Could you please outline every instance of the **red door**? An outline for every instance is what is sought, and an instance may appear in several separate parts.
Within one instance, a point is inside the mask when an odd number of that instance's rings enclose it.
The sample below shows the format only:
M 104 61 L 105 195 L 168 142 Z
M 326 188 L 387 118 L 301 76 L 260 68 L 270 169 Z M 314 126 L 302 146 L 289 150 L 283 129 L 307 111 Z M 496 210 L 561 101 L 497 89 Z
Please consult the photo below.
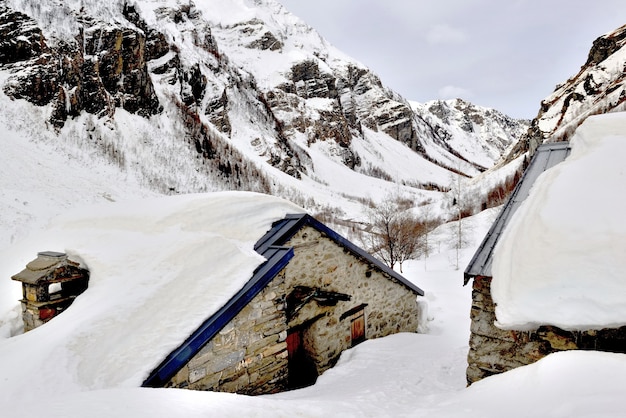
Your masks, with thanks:
M 300 331 L 293 331 L 289 332 L 286 340 L 288 353 L 288 359 L 291 361 L 299 350 L 301 350 L 302 342 L 302 335 Z
M 303 346 L 303 329 L 289 331 L 286 342 L 288 353 L 288 388 L 293 389 L 305 387 L 314 384 L 318 376 L 317 369 L 314 362 L 308 356 Z
M 351 331 L 352 345 L 354 346 L 365 340 L 365 319 L 364 310 L 361 310 L 354 315 L 351 321 Z

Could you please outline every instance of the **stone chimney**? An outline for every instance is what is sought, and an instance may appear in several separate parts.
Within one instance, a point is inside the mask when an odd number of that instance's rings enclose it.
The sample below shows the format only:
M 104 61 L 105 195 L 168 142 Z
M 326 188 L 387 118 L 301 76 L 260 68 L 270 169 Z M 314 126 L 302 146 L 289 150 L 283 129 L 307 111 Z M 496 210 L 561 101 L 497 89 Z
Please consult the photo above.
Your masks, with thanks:
M 67 308 L 77 296 L 87 289 L 89 277 L 89 271 L 79 267 L 79 263 L 69 260 L 67 254 L 50 251 L 38 253 L 37 258 L 27 264 L 26 268 L 11 278 L 22 283 L 23 297 L 21 301 L 24 330 L 26 332 L 44 324 Z

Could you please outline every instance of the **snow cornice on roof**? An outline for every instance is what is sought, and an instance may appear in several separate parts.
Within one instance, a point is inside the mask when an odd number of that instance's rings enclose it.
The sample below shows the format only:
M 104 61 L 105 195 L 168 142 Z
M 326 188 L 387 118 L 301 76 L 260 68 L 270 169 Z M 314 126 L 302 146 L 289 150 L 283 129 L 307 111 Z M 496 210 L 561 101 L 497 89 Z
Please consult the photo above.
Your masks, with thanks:
M 571 151 L 569 142 L 557 142 L 553 143 L 545 143 L 538 147 L 528 167 L 486 235 L 464 272 L 464 286 L 474 277 L 492 277 L 493 252 L 500 237 L 510 220 L 522 203 L 528 196 L 531 188 L 540 174 L 559 163 L 565 160 Z
M 294 254 L 293 248 L 270 246 L 260 253 L 268 260 L 256 269 L 252 277 L 225 305 L 209 318 L 194 332 L 155 369 L 142 384 L 143 387 L 162 387 L 209 341 L 229 322 L 288 264 Z

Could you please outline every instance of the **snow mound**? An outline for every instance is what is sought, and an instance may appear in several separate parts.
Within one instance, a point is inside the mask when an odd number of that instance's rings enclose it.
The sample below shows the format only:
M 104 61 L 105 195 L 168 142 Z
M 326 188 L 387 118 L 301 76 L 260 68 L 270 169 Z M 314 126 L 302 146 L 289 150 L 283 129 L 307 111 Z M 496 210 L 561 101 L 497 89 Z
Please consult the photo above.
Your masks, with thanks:
M 1 254 L 2 259 L 33 259 L 38 251 L 49 250 L 65 252 L 90 270 L 89 288 L 62 314 L 43 326 L 25 334 L 0 341 L 0 404 L 23 396 L 46 395 L 115 387 L 137 387 L 158 364 L 205 320 L 227 302 L 251 277 L 253 272 L 265 259 L 253 250 L 255 242 L 271 227 L 273 222 L 302 209 L 282 199 L 260 194 L 243 192 L 222 192 L 159 198 L 87 207 L 57 218 L 45 231 Z M 18 293 L 11 306 L 6 300 L 0 311 L 10 310 L 19 298 L 19 284 L 4 279 L 0 284 L 0 293 Z
M 500 239 L 494 254 L 492 294 L 495 303 L 498 326 L 508 329 L 533 329 L 540 325 L 553 325 L 569 330 L 599 329 L 626 325 L 626 224 L 623 219 L 626 212 L 626 196 L 623 192 L 626 179 L 624 164 L 626 157 L 626 113 L 612 113 L 588 118 L 577 130 L 571 141 L 572 153 L 564 162 L 543 173 L 537 180 L 529 196 L 516 213 Z

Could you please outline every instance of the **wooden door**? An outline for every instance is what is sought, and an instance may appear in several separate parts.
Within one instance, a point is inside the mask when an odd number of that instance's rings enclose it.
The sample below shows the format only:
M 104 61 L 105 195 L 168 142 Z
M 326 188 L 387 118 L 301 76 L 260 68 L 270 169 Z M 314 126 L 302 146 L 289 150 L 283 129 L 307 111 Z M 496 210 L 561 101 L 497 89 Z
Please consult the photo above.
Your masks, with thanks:
M 359 312 L 355 313 L 351 320 L 351 332 L 352 346 L 354 346 L 365 340 L 365 319 L 364 310 L 360 310 Z
M 293 331 L 293 330 L 289 332 L 286 340 L 288 353 L 288 359 L 291 361 L 302 348 L 302 335 L 301 331 Z

